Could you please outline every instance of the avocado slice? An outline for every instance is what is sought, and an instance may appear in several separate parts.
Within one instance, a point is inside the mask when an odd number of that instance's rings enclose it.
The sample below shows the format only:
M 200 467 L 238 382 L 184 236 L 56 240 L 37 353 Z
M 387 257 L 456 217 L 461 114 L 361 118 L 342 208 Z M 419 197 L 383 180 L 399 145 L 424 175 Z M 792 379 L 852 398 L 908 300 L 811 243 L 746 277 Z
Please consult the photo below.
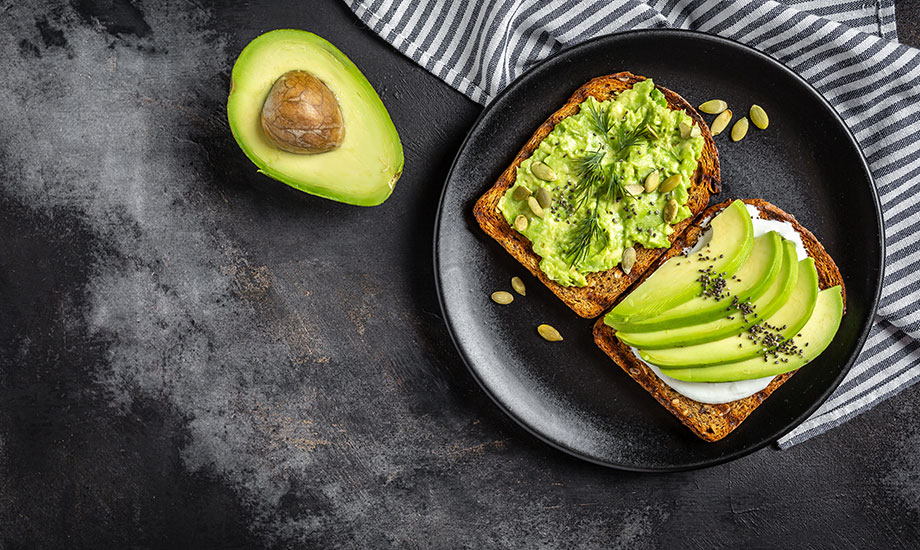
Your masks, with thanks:
M 794 336 L 793 342 L 803 355 L 781 355 L 764 359 L 761 355 L 742 361 L 705 367 L 670 369 L 662 369 L 662 373 L 673 378 L 689 382 L 729 382 L 773 376 L 796 370 L 806 365 L 823 352 L 832 341 L 839 327 L 843 312 L 843 303 L 840 285 L 820 291 L 813 313 L 800 332 L 801 336 Z
M 261 172 L 296 189 L 326 198 L 355 205 L 370 206 L 380 204 L 388 198 L 402 172 L 404 160 L 401 142 L 387 111 L 374 89 L 357 67 L 337 48 L 319 36 L 305 31 L 284 29 L 268 32 L 256 38 L 245 47 L 233 67 L 227 109 L 230 127 L 239 146 Z
M 768 290 L 779 274 L 783 256 L 783 239 L 778 233 L 771 231 L 754 239 L 753 249 L 747 259 L 734 275 L 725 279 L 728 284 L 727 297 L 717 300 L 703 296 L 696 296 L 682 304 L 648 320 L 629 323 L 620 323 L 613 326 L 618 332 L 629 333 L 648 332 L 694 325 L 723 318 L 736 296 L 740 301 L 755 300 Z
M 796 335 L 810 317 L 814 309 L 818 293 L 818 279 L 813 258 L 807 258 L 798 263 L 798 273 L 796 285 L 784 304 L 774 313 L 744 332 L 718 340 L 684 347 L 673 347 L 665 349 L 647 350 L 640 349 L 640 355 L 645 361 L 662 368 L 706 366 L 740 361 L 763 354 L 768 344 L 757 336 L 764 334 L 769 338 L 789 338 Z M 756 311 L 752 315 L 758 315 Z
M 734 274 L 746 260 L 753 246 L 753 228 L 750 216 L 743 203 L 737 199 L 711 220 L 711 240 L 698 251 L 688 256 L 678 255 L 665 262 L 648 278 L 607 314 L 604 322 L 611 324 L 634 322 L 650 318 L 700 295 L 703 289 L 698 279 L 700 275 L 699 270 L 710 268 L 713 273 L 721 273 L 726 276 Z
M 782 242 L 783 255 L 779 274 L 765 293 L 750 304 L 759 317 L 741 315 L 736 307 L 732 306 L 732 299 L 727 306 L 721 308 L 720 316 L 714 320 L 692 325 L 655 331 L 633 333 L 622 331 L 616 333 L 618 338 L 629 345 L 643 349 L 662 349 L 699 344 L 737 335 L 775 312 L 786 302 L 796 286 L 799 272 L 795 246 L 790 240 Z

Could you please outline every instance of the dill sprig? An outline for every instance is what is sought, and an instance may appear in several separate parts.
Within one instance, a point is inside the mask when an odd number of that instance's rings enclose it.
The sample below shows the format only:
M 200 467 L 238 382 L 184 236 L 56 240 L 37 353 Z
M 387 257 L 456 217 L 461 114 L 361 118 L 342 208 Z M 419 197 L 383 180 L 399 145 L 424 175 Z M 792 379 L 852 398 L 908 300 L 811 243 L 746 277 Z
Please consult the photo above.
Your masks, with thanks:
M 574 201 L 574 211 L 578 211 L 584 206 L 594 193 L 606 180 L 608 176 L 608 172 L 602 164 L 607 152 L 605 148 L 595 151 L 591 151 L 586 153 L 575 161 L 575 168 L 578 178 L 572 194 Z
M 588 114 L 590 125 L 595 132 L 605 137 L 607 137 L 612 128 L 613 122 L 610 118 L 608 109 L 602 108 L 598 108 L 598 104 L 596 102 L 592 102 L 588 108 Z
M 626 158 L 630 149 L 635 146 L 650 139 L 659 136 L 652 125 L 651 112 L 647 112 L 641 121 L 634 127 L 628 130 L 622 126 L 618 128 L 614 149 L 616 160 L 621 160 Z
M 596 197 L 594 206 L 587 213 L 577 224 L 573 240 L 568 250 L 567 257 L 569 261 L 569 266 L 575 265 L 586 259 L 593 242 L 603 231 L 600 222 L 599 205 L 599 197 Z
M 600 223 L 600 200 L 617 201 L 629 196 L 626 192 L 623 184 L 616 176 L 612 166 L 604 168 L 603 162 L 609 150 L 613 152 L 614 161 L 619 162 L 626 158 L 631 148 L 658 136 L 652 124 L 651 113 L 647 112 L 641 121 L 634 127 L 628 129 L 622 126 L 618 127 L 613 136 L 609 135 L 614 128 L 607 109 L 600 108 L 592 102 L 588 109 L 589 121 L 593 130 L 604 136 L 607 145 L 593 151 L 589 151 L 576 160 L 575 166 L 578 180 L 572 194 L 574 207 L 573 212 L 581 211 L 591 198 L 595 198 L 593 208 L 588 208 L 584 216 L 576 226 L 574 236 L 568 249 L 567 256 L 570 267 L 586 259 L 594 240 L 604 233 Z

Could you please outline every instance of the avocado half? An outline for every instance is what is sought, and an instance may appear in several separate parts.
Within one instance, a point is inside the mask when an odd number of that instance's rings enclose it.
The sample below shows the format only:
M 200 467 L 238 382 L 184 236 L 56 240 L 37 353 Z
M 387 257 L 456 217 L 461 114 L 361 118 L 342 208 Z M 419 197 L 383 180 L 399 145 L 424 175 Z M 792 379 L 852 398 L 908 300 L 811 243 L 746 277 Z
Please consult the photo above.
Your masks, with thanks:
M 325 39 L 306 31 L 286 29 L 271 31 L 256 38 L 244 48 L 233 67 L 227 109 L 231 130 L 241 149 L 262 173 L 299 190 L 336 201 L 363 206 L 379 205 L 389 197 L 402 172 L 404 160 L 401 142 L 387 111 L 374 89 L 357 67 L 340 51 Z M 291 71 L 305 71 L 321 81 L 338 102 L 345 135 L 329 150 L 310 154 L 285 151 L 268 138 L 263 127 L 263 108 L 276 82 Z

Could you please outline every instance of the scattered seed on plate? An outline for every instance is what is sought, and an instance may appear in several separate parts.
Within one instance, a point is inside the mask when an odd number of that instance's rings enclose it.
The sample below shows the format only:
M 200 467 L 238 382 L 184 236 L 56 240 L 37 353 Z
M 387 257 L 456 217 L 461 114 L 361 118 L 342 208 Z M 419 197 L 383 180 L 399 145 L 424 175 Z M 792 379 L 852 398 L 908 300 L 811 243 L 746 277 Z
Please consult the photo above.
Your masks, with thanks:
M 513 295 L 506 291 L 497 291 L 492 293 L 491 298 L 493 301 L 499 304 L 504 305 L 510 304 L 514 299 Z
M 744 138 L 748 130 L 749 123 L 747 118 L 742 118 L 736 122 L 732 128 L 731 133 L 731 139 L 735 142 L 739 141 Z
M 522 296 L 526 296 L 526 288 L 524 283 L 520 277 L 515 276 L 511 279 L 511 283 L 512 287 L 518 294 Z
M 719 114 L 723 112 L 728 108 L 727 103 L 723 100 L 718 99 L 714 99 L 705 102 L 699 106 L 699 110 L 705 113 L 710 114 Z
M 547 324 L 540 324 L 537 328 L 539 334 L 546 340 L 552 342 L 562 341 L 563 338 L 559 331 L 553 327 Z
M 714 137 L 722 132 L 723 132 L 728 125 L 732 118 L 733 113 L 730 109 L 726 109 L 715 118 L 711 127 L 711 132 Z
M 759 129 L 766 129 L 769 124 L 769 119 L 764 109 L 758 105 L 754 104 L 750 109 L 749 114 L 751 122 Z

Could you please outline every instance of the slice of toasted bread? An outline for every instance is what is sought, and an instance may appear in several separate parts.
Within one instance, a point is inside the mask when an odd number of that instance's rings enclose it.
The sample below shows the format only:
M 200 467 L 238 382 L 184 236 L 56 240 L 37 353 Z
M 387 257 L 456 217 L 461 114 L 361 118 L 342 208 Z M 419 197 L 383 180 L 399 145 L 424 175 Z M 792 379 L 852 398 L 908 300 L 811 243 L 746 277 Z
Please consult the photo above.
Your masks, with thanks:
M 591 96 L 600 101 L 608 100 L 646 78 L 625 72 L 595 78 L 577 89 L 567 102 L 538 128 L 496 182 L 475 204 L 474 215 L 482 229 L 494 239 L 579 315 L 586 318 L 594 318 L 614 303 L 617 297 L 663 254 L 666 248 L 649 249 L 636 245 L 637 259 L 629 275 L 618 268 L 587 275 L 588 285 L 584 287 L 565 287 L 549 279 L 539 268 L 540 257 L 533 252 L 530 241 L 511 227 L 499 210 L 499 202 L 509 188 L 513 186 L 519 165 L 533 153 L 542 141 L 561 120 L 578 112 L 582 102 Z M 656 86 L 664 95 L 671 110 L 683 110 L 693 118 L 702 131 L 705 143 L 698 167 L 692 178 L 687 205 L 692 214 L 687 219 L 673 226 L 672 242 L 708 204 L 711 194 L 720 192 L 721 184 L 718 156 L 712 136 L 706 123 L 690 104 L 676 93 L 660 86 Z
M 603 316 L 594 325 L 594 339 L 598 346 L 661 404 L 697 435 L 708 442 L 722 439 L 735 429 L 768 397 L 797 371 L 786 373 L 775 377 L 768 387 L 752 396 L 727 403 L 714 405 L 701 403 L 683 396 L 668 386 L 643 362 L 637 359 L 629 347 L 621 342 L 615 335 L 616 331 L 604 323 Z M 748 199 L 743 202 L 758 207 L 761 218 L 789 222 L 801 236 L 808 255 L 814 259 L 819 281 L 819 288 L 824 289 L 840 284 L 845 305 L 846 297 L 841 274 L 833 260 L 814 235 L 805 228 L 791 215 L 762 199 Z M 669 258 L 681 253 L 684 248 L 695 243 L 704 229 L 701 221 L 713 216 L 729 205 L 730 200 L 711 207 L 697 217 L 694 223 L 656 263 L 656 268 Z M 656 269 L 648 269 L 639 284 Z

